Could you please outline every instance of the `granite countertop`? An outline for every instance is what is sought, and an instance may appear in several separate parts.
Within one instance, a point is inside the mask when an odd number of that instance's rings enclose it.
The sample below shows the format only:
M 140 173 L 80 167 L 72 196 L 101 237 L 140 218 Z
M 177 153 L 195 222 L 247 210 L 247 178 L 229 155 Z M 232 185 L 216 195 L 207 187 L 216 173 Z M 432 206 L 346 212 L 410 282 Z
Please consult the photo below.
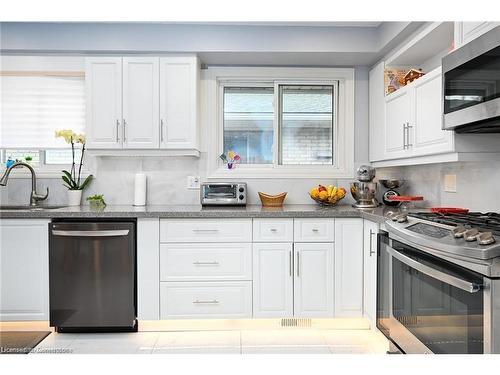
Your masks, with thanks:
M 288 205 L 278 208 L 268 208 L 257 205 L 251 205 L 244 207 L 203 207 L 199 205 L 149 205 L 145 206 L 119 205 L 109 205 L 100 210 L 92 209 L 88 206 L 65 207 L 56 209 L 33 210 L 0 210 L 0 218 L 131 218 L 324 218 L 347 217 L 359 217 L 368 219 L 372 221 L 381 222 L 385 221 L 385 215 L 390 211 L 394 212 L 399 210 L 394 208 L 383 206 L 373 209 L 356 209 L 349 205 L 341 205 L 333 207 L 327 207 L 311 204 L 304 205 Z

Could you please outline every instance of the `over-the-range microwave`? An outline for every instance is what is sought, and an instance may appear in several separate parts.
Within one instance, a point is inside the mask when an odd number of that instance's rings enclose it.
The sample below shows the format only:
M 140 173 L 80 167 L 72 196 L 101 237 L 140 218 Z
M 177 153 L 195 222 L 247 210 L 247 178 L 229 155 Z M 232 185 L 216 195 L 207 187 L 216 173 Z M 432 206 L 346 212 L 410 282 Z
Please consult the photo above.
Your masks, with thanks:
M 462 133 L 500 133 L 500 25 L 474 40 L 449 54 L 442 59 L 443 79 L 443 129 L 452 130 Z

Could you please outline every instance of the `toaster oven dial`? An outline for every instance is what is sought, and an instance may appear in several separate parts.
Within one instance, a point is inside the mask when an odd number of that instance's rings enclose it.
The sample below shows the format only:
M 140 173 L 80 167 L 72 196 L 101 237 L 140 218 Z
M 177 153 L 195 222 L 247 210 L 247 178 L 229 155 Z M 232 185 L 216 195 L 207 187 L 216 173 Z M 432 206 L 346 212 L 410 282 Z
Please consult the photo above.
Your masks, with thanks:
M 244 192 L 244 188 L 242 187 L 240 187 L 239 190 L 240 193 L 243 193 Z
M 244 195 L 242 194 L 240 194 L 239 197 L 240 200 L 243 200 L 244 199 Z

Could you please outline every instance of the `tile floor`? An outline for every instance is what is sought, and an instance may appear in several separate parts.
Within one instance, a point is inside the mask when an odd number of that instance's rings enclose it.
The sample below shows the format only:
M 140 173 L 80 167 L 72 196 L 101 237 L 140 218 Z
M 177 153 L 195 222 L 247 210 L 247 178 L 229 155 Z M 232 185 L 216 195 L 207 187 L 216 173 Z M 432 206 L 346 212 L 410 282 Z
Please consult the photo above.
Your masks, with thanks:
M 287 354 L 382 354 L 386 352 L 386 342 L 378 335 L 368 330 L 327 330 L 305 329 L 281 329 L 277 330 L 208 331 L 145 332 L 131 333 L 75 334 L 62 334 L 52 333 L 35 348 L 35 353 L 53 352 L 58 350 L 63 353 L 88 354 L 125 354 L 140 353 L 165 354 L 169 353 L 176 354 L 208 354 L 212 353 L 233 354 Z

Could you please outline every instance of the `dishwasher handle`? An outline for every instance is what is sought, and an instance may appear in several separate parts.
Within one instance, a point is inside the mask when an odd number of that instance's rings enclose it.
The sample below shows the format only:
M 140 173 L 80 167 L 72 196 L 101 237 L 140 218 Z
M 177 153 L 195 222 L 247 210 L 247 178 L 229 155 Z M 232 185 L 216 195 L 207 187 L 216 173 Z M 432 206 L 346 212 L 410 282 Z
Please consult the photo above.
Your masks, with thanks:
M 113 237 L 126 236 L 130 233 L 128 229 L 126 230 L 52 230 L 52 234 L 55 236 L 74 237 Z

